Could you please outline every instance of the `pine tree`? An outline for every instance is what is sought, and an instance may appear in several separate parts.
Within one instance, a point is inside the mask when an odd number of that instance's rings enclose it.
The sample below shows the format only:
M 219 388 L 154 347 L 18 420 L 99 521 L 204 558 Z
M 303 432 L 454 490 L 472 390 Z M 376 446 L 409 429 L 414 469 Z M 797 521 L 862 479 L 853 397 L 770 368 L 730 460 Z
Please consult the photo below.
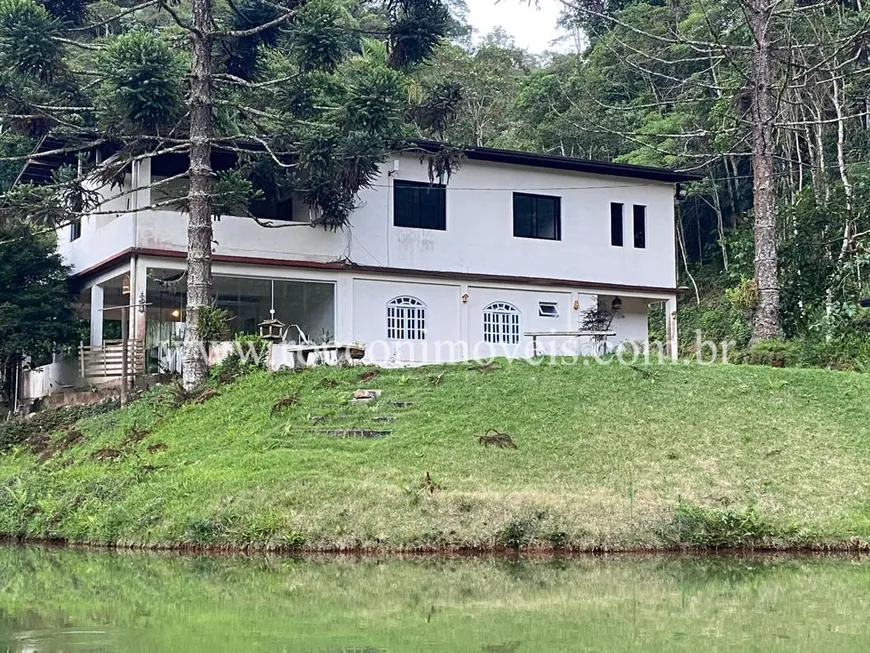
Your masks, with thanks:
M 67 278 L 68 270 L 56 250 L 56 245 L 49 235 L 35 236 L 25 224 L 11 222 L 0 226 L 0 248 L 0 394 L 9 399 L 14 393 L 15 370 L 22 362 L 25 354 L 33 358 L 43 358 L 49 356 L 57 346 L 72 344 L 77 340 L 78 330 L 72 309 L 72 292 Z
M 49 226 L 61 226 L 99 208 L 88 180 L 110 181 L 137 160 L 170 152 L 189 155 L 189 192 L 185 205 L 188 221 L 187 304 L 183 378 L 189 389 L 205 379 L 206 365 L 199 342 L 198 316 L 212 301 L 211 261 L 212 220 L 229 206 L 246 210 L 259 192 L 253 181 L 294 189 L 314 211 L 313 223 L 329 230 L 346 227 L 359 190 L 372 182 L 381 161 L 402 143 L 404 117 L 415 94 L 410 72 L 432 54 L 451 22 L 442 0 L 384 0 L 378 4 L 357 0 L 147 0 L 137 3 L 81 0 L 0 0 L 0 119 L 7 133 L 39 139 L 47 135 L 62 143 L 60 153 L 77 156 L 79 164 L 54 171 L 52 182 L 42 186 L 18 185 L 4 195 L 5 218 L 24 218 Z M 212 150 L 226 149 L 238 155 L 237 168 L 216 173 L 212 167 Z M 110 145 L 118 155 L 99 162 L 92 152 Z M 47 154 L 36 152 L 25 157 L 3 156 L 4 161 L 37 161 Z

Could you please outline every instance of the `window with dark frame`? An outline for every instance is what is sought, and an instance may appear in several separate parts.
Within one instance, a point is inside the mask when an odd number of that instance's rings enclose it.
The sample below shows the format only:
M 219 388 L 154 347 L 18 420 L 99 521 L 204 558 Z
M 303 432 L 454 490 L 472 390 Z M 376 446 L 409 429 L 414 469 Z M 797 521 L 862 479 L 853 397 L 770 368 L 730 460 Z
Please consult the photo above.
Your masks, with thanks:
M 446 230 L 446 186 L 439 184 L 433 184 L 400 180 L 395 180 L 394 185 L 394 226 L 436 230 Z
M 640 205 L 633 205 L 633 224 L 634 246 L 636 248 L 646 248 L 646 206 Z
M 621 247 L 624 245 L 624 205 L 621 203 L 611 203 L 610 210 L 611 245 Z
M 81 218 L 75 220 L 70 223 L 70 241 L 75 241 L 81 237 L 82 231 Z
M 555 240 L 561 240 L 561 197 L 520 193 L 513 193 L 513 210 L 514 232 L 515 237 Z

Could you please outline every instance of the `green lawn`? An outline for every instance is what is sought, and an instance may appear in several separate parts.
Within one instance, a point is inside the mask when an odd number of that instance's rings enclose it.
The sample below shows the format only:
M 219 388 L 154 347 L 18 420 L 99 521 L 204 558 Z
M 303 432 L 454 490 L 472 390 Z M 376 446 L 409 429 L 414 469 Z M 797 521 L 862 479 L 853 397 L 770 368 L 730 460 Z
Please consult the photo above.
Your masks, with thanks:
M 152 395 L 126 408 L 79 422 L 85 440 L 40 459 L 26 443 L 0 454 L 0 534 L 132 545 L 247 545 L 325 550 L 375 548 L 398 550 L 509 546 L 606 550 L 712 545 L 859 547 L 870 533 L 870 376 L 825 371 L 734 366 L 501 365 L 493 371 L 469 370 L 467 365 L 384 371 L 370 381 L 359 381 L 363 369 L 318 368 L 298 373 L 255 373 L 219 390 L 218 397 L 172 410 Z M 381 439 L 335 439 L 325 430 L 351 427 L 391 431 Z M 511 434 L 517 449 L 484 447 L 476 439 L 491 428 Z M 350 404 L 352 391 L 364 387 L 384 390 L 380 399 L 369 405 Z M 274 402 L 299 392 L 298 403 L 271 415 Z M 148 433 L 138 443 L 130 430 Z

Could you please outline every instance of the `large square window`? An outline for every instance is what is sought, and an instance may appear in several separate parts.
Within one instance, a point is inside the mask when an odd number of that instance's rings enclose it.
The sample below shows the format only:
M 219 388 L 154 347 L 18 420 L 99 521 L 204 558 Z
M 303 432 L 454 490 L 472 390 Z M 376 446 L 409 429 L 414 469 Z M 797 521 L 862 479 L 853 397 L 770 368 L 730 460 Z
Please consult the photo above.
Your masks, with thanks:
M 514 236 L 517 237 L 556 240 L 561 240 L 561 198 L 557 196 L 536 195 L 523 193 L 513 193 L 513 202 Z
M 394 184 L 394 226 L 438 230 L 446 230 L 446 189 L 445 185 L 396 180 Z

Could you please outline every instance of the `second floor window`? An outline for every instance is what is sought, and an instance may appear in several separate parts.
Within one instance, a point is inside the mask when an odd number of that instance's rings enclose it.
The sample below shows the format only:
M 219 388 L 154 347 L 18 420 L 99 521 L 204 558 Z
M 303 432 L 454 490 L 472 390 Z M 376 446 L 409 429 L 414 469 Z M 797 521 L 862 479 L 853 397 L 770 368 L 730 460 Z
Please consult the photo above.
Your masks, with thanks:
M 387 305 L 387 338 L 393 340 L 425 340 L 425 305 L 418 299 L 408 296 L 401 296 L 390 301 Z
M 521 193 L 513 193 L 513 208 L 514 236 L 517 237 L 556 240 L 561 240 L 561 198 L 556 196 L 550 196 Z
M 82 231 L 81 219 L 79 218 L 74 220 L 70 224 L 70 241 L 74 241 L 81 237 Z
M 633 210 L 633 223 L 634 245 L 635 248 L 646 248 L 646 206 L 640 205 L 634 205 Z
M 446 189 L 445 185 L 396 180 L 394 184 L 394 226 L 440 230 L 446 230 Z
M 610 207 L 611 219 L 611 242 L 612 246 L 617 246 L 622 247 L 624 243 L 624 220 L 623 215 L 624 207 L 622 203 L 611 203 Z
M 275 197 L 252 200 L 250 203 L 249 212 L 253 217 L 264 220 L 287 221 L 294 221 L 292 198 L 279 199 Z

